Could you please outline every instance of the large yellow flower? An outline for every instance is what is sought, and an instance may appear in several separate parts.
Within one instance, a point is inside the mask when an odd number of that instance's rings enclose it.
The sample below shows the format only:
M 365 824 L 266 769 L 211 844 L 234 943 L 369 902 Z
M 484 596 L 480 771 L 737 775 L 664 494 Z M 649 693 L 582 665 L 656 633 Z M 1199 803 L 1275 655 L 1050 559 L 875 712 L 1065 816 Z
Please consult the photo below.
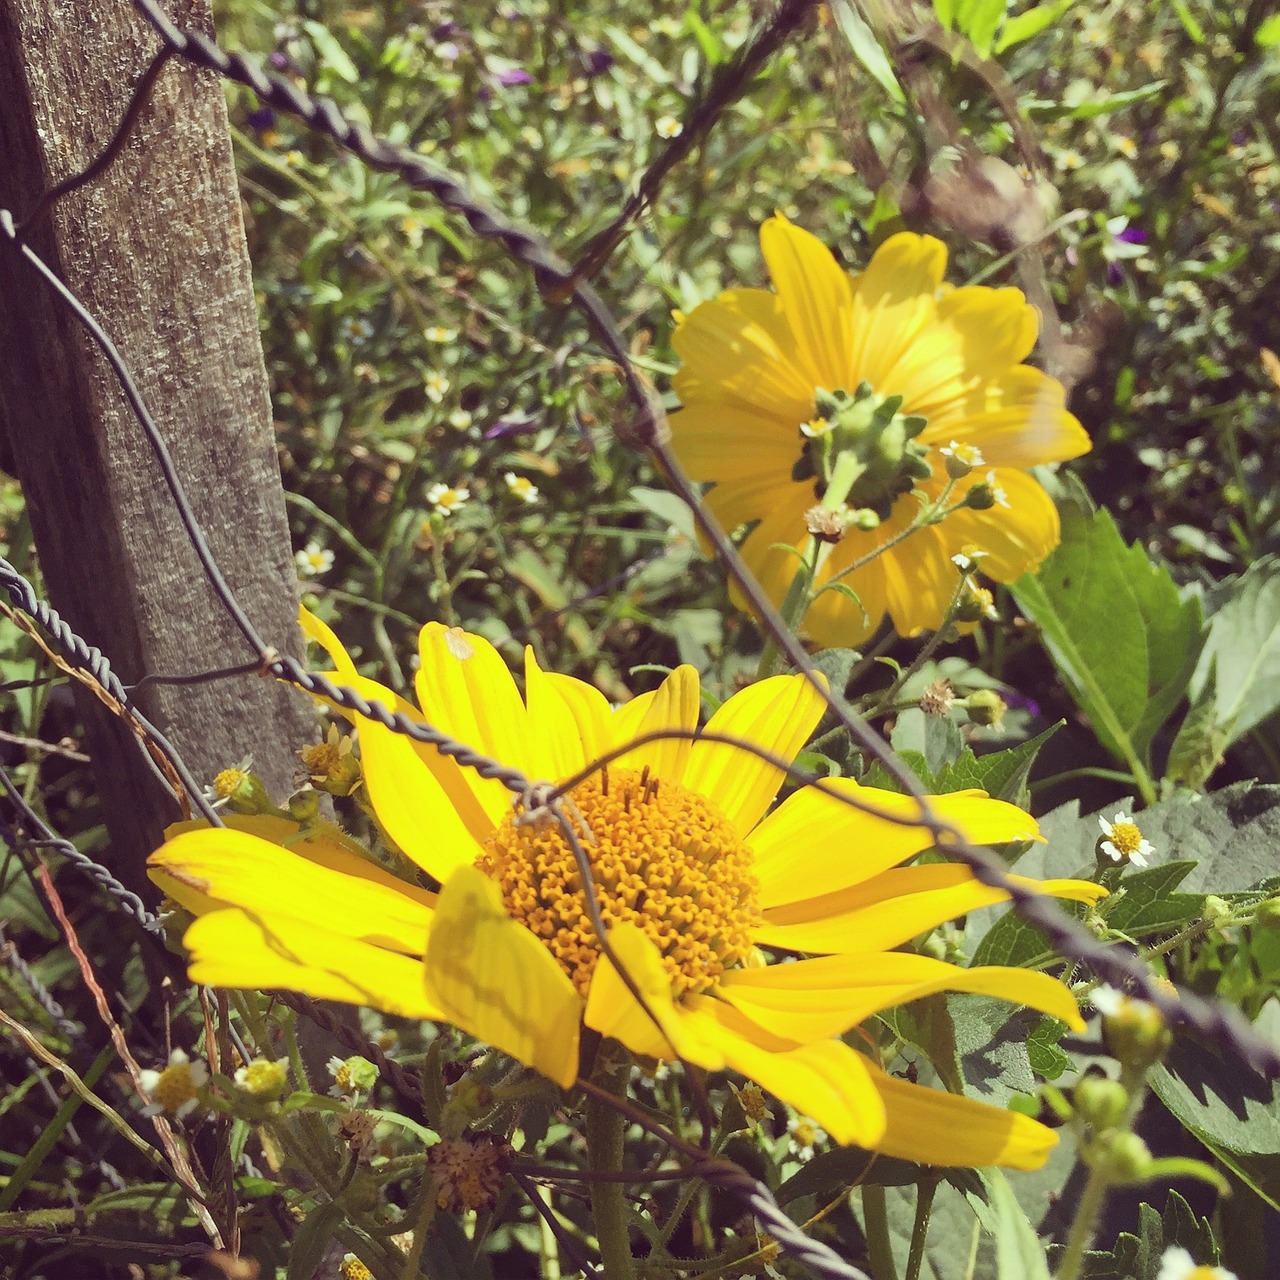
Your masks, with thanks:
M 947 483 L 947 449 L 977 465 L 955 485 L 948 506 L 985 480 L 996 505 L 984 510 L 964 508 L 918 531 L 843 579 L 860 599 L 861 607 L 839 590 L 822 592 L 807 614 L 806 631 L 821 646 L 857 644 L 877 628 L 886 612 L 904 636 L 941 625 L 959 579 L 950 557 L 972 546 L 987 553 L 980 568 L 998 581 L 1010 582 L 1038 564 L 1059 541 L 1058 513 L 1045 490 L 1023 469 L 1078 456 L 1089 449 L 1088 436 L 1065 407 L 1062 385 L 1023 362 L 1036 341 L 1037 315 L 1018 289 L 945 286 L 946 247 L 937 239 L 904 232 L 882 243 L 864 274 L 850 277 L 818 239 L 776 215 L 761 228 L 761 247 L 776 290 L 730 289 L 682 318 L 672 342 L 683 364 L 673 383 L 683 406 L 671 419 L 674 450 L 694 480 L 715 482 L 706 500 L 727 530 L 759 521 L 744 543 L 744 556 L 772 599 L 780 603 L 799 563 L 785 547 L 803 548 L 808 540 L 804 513 L 823 497 L 824 481 L 815 457 L 841 406 L 870 463 L 854 489 L 848 505 L 881 518 L 875 529 L 851 528 L 833 550 L 820 577 L 825 581 L 908 529 L 921 508 L 912 487 L 935 499 Z M 891 431 L 866 433 L 876 408 L 895 421 Z
M 199 917 L 186 932 L 193 981 L 228 987 L 281 988 L 371 1006 L 402 1016 L 450 1022 L 569 1087 L 577 1077 L 582 1023 L 639 1054 L 741 1072 L 818 1122 L 835 1140 L 935 1164 L 1038 1167 L 1055 1141 L 1052 1132 L 1023 1116 L 896 1078 L 839 1038 L 882 1010 L 940 991 L 982 992 L 1082 1025 L 1066 986 L 1044 974 L 1003 967 L 964 968 L 893 948 L 965 911 L 1003 899 L 956 865 L 902 866 L 932 843 L 925 829 L 863 812 L 813 788 L 802 788 L 770 810 L 784 773 L 735 745 L 671 738 L 638 747 L 572 787 L 566 808 L 582 837 L 612 947 L 660 1023 L 660 1031 L 605 958 L 589 921 L 573 853 L 556 821 L 514 805 L 511 791 L 370 720 L 357 717 L 364 781 L 380 823 L 407 857 L 443 888 L 438 894 L 400 880 L 366 858 L 335 830 L 305 833 L 283 818 L 241 818 L 228 829 L 186 827 L 151 857 L 153 879 Z M 656 690 L 615 709 L 591 685 L 541 670 L 528 652 L 523 700 L 501 656 L 481 637 L 431 623 L 421 633 L 417 694 L 431 724 L 537 780 L 569 780 L 602 755 L 654 730 L 696 730 L 701 700 L 695 671 L 681 666 Z M 824 699 L 800 676 L 777 676 L 736 693 L 711 716 L 705 732 L 734 735 L 791 760 L 817 725 Z M 974 842 L 1037 839 L 1036 822 L 1016 807 L 971 791 L 934 798 L 936 813 Z M 305 624 L 336 661 L 336 678 L 389 707 L 419 714 L 383 686 L 360 677 L 328 628 L 310 618 Z M 837 793 L 909 819 L 916 811 L 912 799 L 839 780 Z M 1048 893 L 1092 902 L 1103 890 L 1083 881 L 1041 883 Z M 761 949 L 820 955 L 768 965 Z

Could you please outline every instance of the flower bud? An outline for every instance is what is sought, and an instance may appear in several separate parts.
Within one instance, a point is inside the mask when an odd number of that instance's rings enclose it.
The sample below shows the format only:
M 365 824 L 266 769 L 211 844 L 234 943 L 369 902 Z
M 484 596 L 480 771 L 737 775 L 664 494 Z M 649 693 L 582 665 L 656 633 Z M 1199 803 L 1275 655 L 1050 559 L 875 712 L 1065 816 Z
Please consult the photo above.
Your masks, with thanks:
M 1132 998 L 1104 986 L 1093 993 L 1090 1000 L 1102 1014 L 1102 1038 L 1108 1050 L 1126 1071 L 1140 1075 L 1162 1060 L 1172 1043 L 1172 1034 L 1158 1008 L 1146 1001 Z
M 1086 1075 L 1077 1084 L 1073 1092 L 1072 1099 L 1076 1115 L 1097 1133 L 1112 1129 L 1121 1124 L 1126 1114 L 1130 1100 L 1128 1091 L 1118 1082 L 1099 1075 Z
M 1147 1181 L 1152 1173 L 1153 1158 L 1147 1144 L 1133 1132 L 1112 1130 L 1104 1133 L 1094 1142 L 1082 1150 L 1082 1157 L 1088 1164 L 1105 1170 L 1108 1182 L 1114 1185 L 1132 1185 Z

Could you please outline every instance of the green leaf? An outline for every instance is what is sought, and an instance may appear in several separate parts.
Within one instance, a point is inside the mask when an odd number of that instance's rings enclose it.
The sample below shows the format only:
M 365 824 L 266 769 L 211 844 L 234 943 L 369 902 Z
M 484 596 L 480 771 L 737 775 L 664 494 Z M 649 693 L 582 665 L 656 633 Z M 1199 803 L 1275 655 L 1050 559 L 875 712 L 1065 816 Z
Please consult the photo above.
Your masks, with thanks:
M 830 1199 L 830 1194 L 840 1188 L 867 1183 L 884 1186 L 907 1186 L 919 1182 L 923 1175 L 922 1167 L 913 1163 L 850 1146 L 834 1148 L 817 1155 L 781 1184 L 775 1194 L 779 1204 L 783 1206 L 806 1195 Z
M 1140 544 L 1125 547 L 1109 514 L 1102 510 L 1090 515 L 1072 505 L 1064 510 L 1062 542 L 1036 575 L 1025 575 L 1012 587 L 1020 607 L 1041 630 L 1043 641 L 1072 696 L 1089 717 L 1101 744 L 1133 770 L 1137 781 L 1146 780 L 1150 743 L 1185 692 L 1200 649 L 1203 629 L 1200 606 L 1194 598 L 1183 599 L 1165 567 L 1152 564 Z
M 891 744 L 896 751 L 913 751 L 923 755 L 929 775 L 936 779 L 944 769 L 958 761 L 966 749 L 957 724 L 948 716 L 927 715 L 918 708 L 909 708 L 899 714 L 891 738 Z
M 1173 892 L 1197 865 L 1191 861 L 1177 861 L 1132 872 L 1123 879 L 1123 894 L 1111 909 L 1107 909 L 1105 899 L 1103 908 L 1108 926 L 1135 938 L 1159 932 L 1177 929 L 1203 913 L 1204 895 Z
M 1160 94 L 1169 83 L 1164 80 L 1159 80 L 1139 88 L 1103 97 L 1091 97 L 1074 105 L 1069 105 L 1052 100 L 1031 102 L 1025 105 L 1028 112 L 1042 118 L 1055 119 L 1091 119 L 1130 107 Z
M 1004 1175 L 994 1168 L 981 1173 L 991 1213 L 987 1224 L 995 1239 L 997 1280 L 1050 1280 L 1044 1246 Z
M 1165 781 L 1196 790 L 1202 789 L 1217 766 L 1227 745 L 1228 733 L 1218 722 L 1216 678 L 1216 662 L 1210 662 L 1204 686 L 1196 694 L 1172 744 L 1165 768 Z
M 1223 1060 L 1210 1046 L 1179 1036 L 1164 1063 L 1153 1069 L 1148 1078 L 1153 1092 L 1182 1125 L 1274 1208 L 1280 1209 L 1280 1084 L 1264 1081 L 1235 1060 Z
M 312 1280 L 319 1270 L 322 1257 L 337 1229 L 343 1222 L 346 1215 L 342 1204 L 331 1201 L 313 1208 L 307 1215 L 292 1241 L 285 1280 Z
M 176 1224 L 182 1223 L 195 1224 L 196 1218 L 190 1208 L 188 1193 L 179 1184 L 159 1182 L 140 1184 L 108 1192 L 95 1198 L 84 1210 L 90 1220 L 113 1214 L 126 1214 L 137 1215 L 154 1223 L 166 1222 Z
M 1053 0 L 1053 2 L 1040 5 L 1009 18 L 1002 27 L 994 48 L 996 54 L 1002 53 L 1011 47 L 1033 37 L 1053 24 L 1074 4 L 1076 0 Z
M 358 84 L 361 78 L 359 71 L 339 42 L 323 23 L 312 20 L 306 20 L 302 24 L 316 50 L 325 69 L 349 84 Z
M 1203 28 L 1191 12 L 1187 0 L 1171 0 L 1171 6 L 1188 36 L 1196 45 L 1205 44 L 1206 36 Z
M 955 6 L 955 28 L 968 39 L 978 54 L 984 58 L 990 54 L 995 35 L 1006 15 L 1006 0 L 960 0 Z
M 1061 720 L 1036 737 L 1009 749 L 976 757 L 967 746 L 955 761 L 945 767 L 938 776 L 935 789 L 939 794 L 968 789 L 982 789 L 995 798 L 1025 807 L 1027 776 L 1041 748 L 1062 725 Z
M 1211 593 L 1206 603 L 1210 614 L 1206 640 L 1188 687 L 1194 710 L 1211 697 L 1214 711 L 1213 733 L 1225 738 L 1223 749 L 1280 709 L 1280 559 L 1272 555 L 1257 560 L 1245 573 L 1225 581 Z
M 851 0 L 831 0 L 830 9 L 837 26 L 845 37 L 854 55 L 867 71 L 895 102 L 906 103 L 905 94 L 894 72 L 890 61 L 872 28 L 867 24 Z
M 1066 1023 L 1058 1019 L 1046 1016 L 1040 1019 L 1027 1039 L 1028 1061 L 1033 1071 L 1039 1076 L 1050 1081 L 1057 1079 L 1071 1066 L 1071 1059 L 1058 1045 L 1069 1029 Z
M 1280 12 L 1270 16 L 1261 23 L 1255 35 L 1255 41 L 1260 47 L 1269 48 L 1280 44 Z

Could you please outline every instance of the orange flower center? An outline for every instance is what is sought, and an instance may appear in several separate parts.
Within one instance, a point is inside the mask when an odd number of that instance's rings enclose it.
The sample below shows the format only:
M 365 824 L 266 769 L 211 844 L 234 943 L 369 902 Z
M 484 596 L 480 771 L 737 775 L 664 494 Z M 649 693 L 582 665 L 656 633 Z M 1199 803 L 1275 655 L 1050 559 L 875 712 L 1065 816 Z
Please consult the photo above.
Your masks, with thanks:
M 752 950 L 751 932 L 761 921 L 752 855 L 727 819 L 704 797 L 643 771 L 605 767 L 569 792 L 567 809 L 590 865 L 595 894 L 606 929 L 625 921 L 637 925 L 659 949 L 676 997 L 713 989 L 726 969 L 741 965 Z M 545 943 L 584 997 L 601 950 L 589 917 L 576 857 L 559 823 L 549 819 L 533 821 L 518 811 L 497 827 L 476 865 L 499 882 L 507 912 Z

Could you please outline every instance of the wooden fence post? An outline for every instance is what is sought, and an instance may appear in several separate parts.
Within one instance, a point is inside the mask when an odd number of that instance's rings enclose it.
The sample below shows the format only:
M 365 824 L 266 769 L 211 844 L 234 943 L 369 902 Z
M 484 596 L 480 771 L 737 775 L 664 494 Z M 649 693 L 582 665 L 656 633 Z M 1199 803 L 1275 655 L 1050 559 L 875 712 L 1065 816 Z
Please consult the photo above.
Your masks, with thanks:
M 297 655 L 296 585 L 222 86 L 216 78 L 175 61 L 166 68 L 120 157 L 90 185 L 61 200 L 31 232 L 28 242 L 71 288 L 112 337 L 155 417 L 222 571 L 266 642 Z M 201 574 L 154 458 L 108 367 L 79 324 L 6 244 L 0 244 L 0 390 L 13 464 L 21 480 L 50 600 L 83 637 L 103 650 L 126 683 L 146 673 L 191 674 L 254 659 Z M 0 205 L 20 220 L 45 188 L 81 169 L 110 139 L 158 42 L 127 0 L 0 0 Z M 202 781 L 249 755 L 274 794 L 289 791 L 298 762 L 292 750 L 314 735 L 315 717 L 305 697 L 270 681 L 250 676 L 188 687 L 150 688 L 138 701 Z M 176 812 L 117 720 L 80 697 L 117 875 L 138 885 L 142 860 Z M 180 0 L 172 6 L 177 21 L 209 31 L 213 24 L 207 0 Z

